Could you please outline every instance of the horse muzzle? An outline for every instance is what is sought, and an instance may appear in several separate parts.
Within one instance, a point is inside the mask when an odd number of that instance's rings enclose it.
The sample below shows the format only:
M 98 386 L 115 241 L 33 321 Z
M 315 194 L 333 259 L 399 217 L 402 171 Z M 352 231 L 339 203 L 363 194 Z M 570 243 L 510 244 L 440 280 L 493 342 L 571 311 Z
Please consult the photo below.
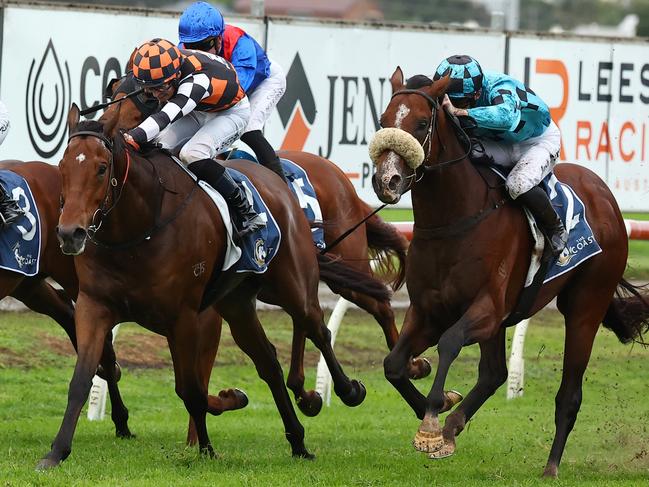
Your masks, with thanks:
M 62 252 L 67 255 L 80 255 L 85 250 L 85 246 L 88 236 L 87 230 L 79 226 L 63 226 L 59 225 L 57 228 L 57 236 L 60 246 Z
M 394 174 L 389 177 L 387 183 L 375 173 L 372 177 L 372 185 L 375 193 L 381 202 L 388 204 L 395 204 L 401 199 L 401 193 L 400 189 L 402 184 L 402 178 L 399 174 Z

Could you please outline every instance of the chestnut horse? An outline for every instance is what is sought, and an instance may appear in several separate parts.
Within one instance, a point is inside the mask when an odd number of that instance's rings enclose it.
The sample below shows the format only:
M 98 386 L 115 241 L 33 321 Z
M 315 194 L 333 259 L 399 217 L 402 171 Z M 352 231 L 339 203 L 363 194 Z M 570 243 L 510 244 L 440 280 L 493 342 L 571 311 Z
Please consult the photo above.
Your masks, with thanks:
M 280 151 L 278 155 L 294 162 L 304 169 L 313 185 L 322 211 L 325 242 L 327 246 L 349 229 L 372 213 L 372 209 L 358 197 L 352 184 L 341 169 L 330 161 L 310 153 L 295 151 Z M 388 280 L 395 291 L 402 286 L 405 275 L 405 257 L 408 244 L 405 238 L 393 227 L 374 214 L 331 249 L 332 253 L 342 258 L 345 263 L 368 276 L 374 276 L 368 256 L 372 255 L 376 263 L 376 272 Z M 125 98 L 138 88 L 131 73 L 119 79 L 115 79 L 107 86 L 105 94 L 107 98 L 122 101 L 109 107 L 99 120 L 112 128 L 110 133 L 113 137 L 119 129 L 131 129 L 158 108 L 157 100 L 146 98 L 143 94 L 133 97 Z M 389 350 L 393 348 L 398 337 L 394 314 L 388 295 L 380 298 L 339 287 L 332 287 L 333 291 L 371 314 L 381 326 Z M 306 415 L 313 416 L 319 412 L 322 403 L 314 404 L 318 399 L 314 391 L 305 392 L 303 360 L 305 337 L 294 334 L 290 369 L 287 385 L 294 393 L 299 407 Z M 431 369 L 427 359 L 415 358 L 408 363 L 409 376 L 416 379 L 427 376 Z M 312 398 L 309 402 L 303 402 L 306 397 Z
M 252 359 L 261 378 L 269 385 L 277 406 L 294 456 L 312 458 L 304 443 L 304 430 L 296 415 L 286 389 L 274 348 L 264 333 L 256 313 L 255 301 L 258 294 L 265 300 L 281 305 L 293 319 L 294 328 L 310 338 L 323 354 L 332 373 L 335 393 L 349 406 L 359 405 L 365 397 L 365 386 L 345 375 L 333 352 L 317 294 L 320 275 L 330 284 L 379 296 L 388 292 L 383 284 L 341 264 L 329 255 L 317 255 L 307 220 L 285 184 L 264 167 L 243 160 L 232 165 L 253 181 L 281 229 L 282 243 L 265 273 L 255 274 L 221 270 L 226 250 L 226 229 L 222 217 L 206 193 L 198 189 L 196 182 L 163 151 L 154 150 L 142 155 L 125 146 L 122 136 L 109 139 L 101 122 L 79 122 L 79 110 L 74 104 L 68 116 L 70 138 L 60 166 L 63 183 L 63 205 L 57 231 L 63 252 L 74 255 L 80 285 L 75 316 L 78 351 L 77 364 L 69 387 L 68 404 L 61 426 L 50 451 L 37 466 L 42 469 L 57 465 L 69 455 L 78 416 L 87 396 L 107 331 L 117 322 L 133 321 L 167 337 L 175 372 L 177 395 L 182 399 L 194 423 L 201 453 L 214 454 L 206 429 L 206 413 L 211 411 L 201 354 L 203 346 L 198 317 L 205 296 L 210 295 L 221 315 L 228 321 L 235 341 Z
M 40 219 L 41 229 L 41 246 L 39 272 L 36 276 L 30 277 L 0 268 L 0 298 L 10 295 L 21 301 L 32 310 L 49 316 L 63 328 L 76 350 L 77 346 L 74 324 L 74 307 L 72 301 L 77 299 L 78 283 L 72 257 L 63 255 L 60 250 L 56 235 L 56 227 L 59 215 L 61 184 L 61 178 L 57 167 L 42 162 L 0 161 L 0 169 L 12 171 L 25 179 L 31 189 Z M 101 364 L 97 372 L 107 381 L 111 405 L 111 416 L 115 426 L 117 436 L 127 438 L 132 436 L 128 426 L 128 411 L 123 402 L 117 385 L 121 372 L 115 361 L 110 329 L 103 350 Z M 55 289 L 46 282 L 46 277 L 50 277 L 63 287 L 62 291 Z M 33 215 L 34 209 L 22 208 Z
M 402 70 L 398 67 L 391 78 L 392 97 L 381 118 L 382 127 L 369 147 L 377 170 L 373 182 L 375 192 L 384 203 L 396 203 L 406 191 L 411 190 L 414 215 L 414 235 L 409 249 L 406 281 L 411 302 L 397 344 L 384 361 L 386 376 L 422 421 L 415 438 L 415 447 L 436 459 L 454 453 L 457 436 L 479 408 L 507 378 L 505 355 L 505 330 L 501 325 L 516 305 L 525 280 L 533 244 L 524 212 L 514 203 L 498 204 L 507 196 L 503 186 L 492 181 L 467 159 L 465 137 L 440 105 L 448 84 L 448 77 L 435 82 L 419 75 L 405 85 Z M 636 287 L 623 279 L 628 250 L 628 242 L 622 215 L 612 194 L 604 182 L 588 169 L 573 164 L 560 164 L 556 169 L 556 178 L 572 187 L 588 209 L 589 221 L 602 252 L 542 286 L 528 315 L 533 315 L 557 296 L 557 308 L 565 317 L 566 332 L 562 379 L 556 398 L 556 432 L 544 475 L 556 476 L 567 438 L 574 425 L 582 397 L 582 379 L 588 363 L 595 335 L 602 321 L 624 344 L 636 339 L 648 328 L 649 306 Z M 444 404 L 443 388 L 449 368 L 463 346 L 479 343 L 481 354 L 477 384 L 441 426 L 437 417 Z M 439 361 L 431 391 L 426 397 L 416 389 L 404 372 L 408 360 L 436 344 L 438 349 Z

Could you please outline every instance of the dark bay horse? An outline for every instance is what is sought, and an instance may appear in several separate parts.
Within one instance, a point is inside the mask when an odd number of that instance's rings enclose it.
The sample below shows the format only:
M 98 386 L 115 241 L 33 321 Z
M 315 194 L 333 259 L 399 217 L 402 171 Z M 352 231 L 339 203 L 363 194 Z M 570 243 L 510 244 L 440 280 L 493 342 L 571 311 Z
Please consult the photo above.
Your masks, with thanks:
M 78 283 L 72 257 L 62 254 L 59 247 L 56 232 L 59 214 L 61 186 L 61 178 L 57 167 L 42 162 L 0 161 L 0 169 L 9 170 L 23 177 L 28 183 L 34 198 L 37 209 L 24 207 L 23 210 L 34 215 L 36 210 L 40 218 L 41 230 L 41 245 L 39 275 L 30 277 L 0 268 L 0 299 L 10 295 L 21 301 L 32 310 L 49 316 L 63 328 L 75 349 L 77 348 L 74 319 L 74 307 L 72 301 L 77 299 Z M 116 363 L 109 329 L 109 336 L 104 345 L 99 373 L 107 382 L 111 405 L 111 416 L 115 426 L 117 436 L 127 438 L 132 436 L 128 426 L 128 411 L 122 400 L 117 383 L 122 373 Z M 62 286 L 62 290 L 55 289 L 45 280 L 48 276 Z
M 341 169 L 330 161 L 310 153 L 295 151 L 282 151 L 277 154 L 296 163 L 305 170 L 314 186 L 323 215 L 325 243 L 330 244 L 346 231 L 372 213 L 372 209 L 358 197 L 352 184 Z M 388 280 L 395 291 L 402 286 L 405 275 L 405 257 L 408 243 L 393 226 L 388 224 L 375 214 L 368 219 L 333 248 L 331 252 L 341 258 L 345 263 L 368 276 L 379 275 Z M 131 129 L 157 109 L 157 100 L 140 96 L 124 98 L 137 87 L 131 74 L 122 78 L 111 82 L 106 89 L 106 97 L 123 102 L 108 107 L 99 120 L 113 128 L 109 135 L 114 136 L 118 129 Z M 339 287 L 332 287 L 332 290 L 371 314 L 381 326 L 389 349 L 393 348 L 399 336 L 389 296 L 378 297 Z M 295 335 L 293 341 L 291 366 L 287 382 L 288 386 L 294 393 L 299 407 L 306 415 L 313 416 L 319 412 L 322 404 L 314 391 L 304 391 L 304 372 L 303 368 L 304 336 Z M 408 364 L 409 376 L 416 379 L 427 376 L 430 372 L 430 364 L 423 358 L 414 358 Z M 369 254 L 376 262 L 376 271 L 371 270 Z
M 505 355 L 505 330 L 501 325 L 517 303 L 529 265 L 533 244 L 524 214 L 515 203 L 498 204 L 506 197 L 503 188 L 469 161 L 461 135 L 440 105 L 448 83 L 447 77 L 434 83 L 419 75 L 405 85 L 402 70 L 398 67 L 391 78 L 392 98 L 381 118 L 382 129 L 369 147 L 377 170 L 373 183 L 376 193 L 383 202 L 396 203 L 404 192 L 411 190 L 414 214 L 414 236 L 409 250 L 406 281 L 411 302 L 397 344 L 384 361 L 385 375 L 422 421 L 414 441 L 415 447 L 436 459 L 454 453 L 457 436 L 481 406 L 507 378 Z M 567 438 L 574 425 L 582 397 L 582 379 L 588 363 L 594 338 L 601 322 L 613 331 L 624 344 L 639 338 L 648 328 L 649 306 L 637 288 L 623 279 L 627 259 L 628 243 L 622 215 L 612 194 L 604 182 L 588 169 L 573 164 L 560 164 L 556 169 L 556 178 L 572 187 L 588 209 L 589 221 L 602 252 L 570 271 L 543 285 L 528 315 L 533 315 L 556 296 L 558 309 L 565 317 L 566 333 L 562 380 L 556 398 L 556 432 L 544 475 L 556 476 Z M 449 368 L 463 346 L 475 343 L 480 345 L 479 378 L 475 386 L 441 426 L 437 417 L 444 404 L 443 388 Z M 429 396 L 422 395 L 403 372 L 410 356 L 417 356 L 436 343 L 440 360 Z
M 320 267 L 326 270 L 326 283 L 376 295 L 387 292 L 383 284 L 336 261 L 332 256 L 316 254 L 308 222 L 284 183 L 265 168 L 243 160 L 232 164 L 253 181 L 285 236 L 275 257 L 264 274 L 237 274 L 231 270 L 220 272 L 226 249 L 226 230 L 218 210 L 190 176 L 164 152 L 155 150 L 143 155 L 126 148 L 122 137 L 108 138 L 100 122 L 79 122 L 79 109 L 73 105 L 68 118 L 70 139 L 59 168 L 63 179 L 63 205 L 57 231 L 63 252 L 74 255 L 80 289 L 75 314 L 78 356 L 62 424 L 47 456 L 39 463 L 38 469 L 56 466 L 69 455 L 78 416 L 85 401 L 107 332 L 116 322 L 133 321 L 167 337 L 173 361 L 177 391 L 195 424 L 200 451 L 214 455 L 206 429 L 206 413 L 211 411 L 201 354 L 204 344 L 198 317 L 208 286 L 219 313 L 228 321 L 236 343 L 251 357 L 261 378 L 269 385 L 284 424 L 284 428 L 294 456 L 312 458 L 304 444 L 304 430 L 295 413 L 284 384 L 282 371 L 273 347 L 260 325 L 255 308 L 256 297 L 281 305 L 293 319 L 294 328 L 312 340 L 322 352 L 333 377 L 335 393 L 349 406 L 359 405 L 365 397 L 365 387 L 345 375 L 332 350 L 317 295 Z

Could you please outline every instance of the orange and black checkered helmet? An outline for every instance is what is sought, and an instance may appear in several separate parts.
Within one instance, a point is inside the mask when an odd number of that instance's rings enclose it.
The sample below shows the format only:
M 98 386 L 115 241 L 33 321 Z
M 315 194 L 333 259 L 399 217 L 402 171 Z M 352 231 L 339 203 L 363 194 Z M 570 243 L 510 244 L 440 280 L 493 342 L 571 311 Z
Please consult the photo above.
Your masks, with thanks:
M 182 59 L 182 55 L 178 47 L 169 41 L 157 38 L 143 44 L 138 48 L 133 60 L 133 72 L 134 76 L 139 83 L 149 86 L 159 85 L 169 81 L 175 78 L 181 67 Z

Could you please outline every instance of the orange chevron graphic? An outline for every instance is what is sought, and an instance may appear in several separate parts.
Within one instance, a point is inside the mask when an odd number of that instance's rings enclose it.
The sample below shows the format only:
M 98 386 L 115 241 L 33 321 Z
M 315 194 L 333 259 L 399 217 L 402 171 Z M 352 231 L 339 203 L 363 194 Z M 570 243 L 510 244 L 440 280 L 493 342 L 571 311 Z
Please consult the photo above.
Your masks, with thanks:
M 311 130 L 303 115 L 301 106 L 298 105 L 295 110 L 284 139 L 281 145 L 281 150 L 289 150 L 302 151 Z

